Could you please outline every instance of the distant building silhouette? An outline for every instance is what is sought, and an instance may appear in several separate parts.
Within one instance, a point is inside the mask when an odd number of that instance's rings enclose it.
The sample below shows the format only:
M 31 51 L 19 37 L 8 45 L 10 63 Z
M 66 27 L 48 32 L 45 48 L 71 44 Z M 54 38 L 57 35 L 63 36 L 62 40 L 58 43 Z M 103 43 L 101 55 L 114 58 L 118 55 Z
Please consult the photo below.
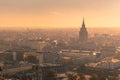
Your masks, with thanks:
M 83 21 L 82 26 L 79 33 L 79 40 L 82 44 L 82 42 L 86 42 L 88 39 L 88 33 L 86 28 L 85 27 L 84 18 Z

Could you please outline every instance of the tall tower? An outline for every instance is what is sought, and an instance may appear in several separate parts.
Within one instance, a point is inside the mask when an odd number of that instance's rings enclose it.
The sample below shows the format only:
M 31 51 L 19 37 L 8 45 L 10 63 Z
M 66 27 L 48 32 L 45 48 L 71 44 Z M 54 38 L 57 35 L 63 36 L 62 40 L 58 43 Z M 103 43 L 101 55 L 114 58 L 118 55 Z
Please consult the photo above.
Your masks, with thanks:
M 85 27 L 84 17 L 83 20 L 82 26 L 79 33 L 79 41 L 82 42 L 86 42 L 88 39 L 88 33 L 86 28 Z

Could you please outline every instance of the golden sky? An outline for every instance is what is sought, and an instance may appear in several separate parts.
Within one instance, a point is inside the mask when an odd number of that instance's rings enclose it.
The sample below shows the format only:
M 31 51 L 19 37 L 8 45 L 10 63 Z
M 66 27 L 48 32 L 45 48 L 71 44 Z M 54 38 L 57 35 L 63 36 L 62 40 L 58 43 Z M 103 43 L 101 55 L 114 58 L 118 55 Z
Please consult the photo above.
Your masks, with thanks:
M 13 26 L 26 27 L 30 27 L 30 29 L 33 25 L 36 29 L 39 25 L 40 26 L 39 28 L 43 27 L 47 28 L 56 27 L 56 28 L 61 27 L 68 27 L 77 26 L 75 27 L 81 26 L 83 17 L 84 17 L 85 21 L 87 27 L 120 27 L 120 0 L 0 0 L 0 26 L 5 27 L 5 26 L 9 27 Z

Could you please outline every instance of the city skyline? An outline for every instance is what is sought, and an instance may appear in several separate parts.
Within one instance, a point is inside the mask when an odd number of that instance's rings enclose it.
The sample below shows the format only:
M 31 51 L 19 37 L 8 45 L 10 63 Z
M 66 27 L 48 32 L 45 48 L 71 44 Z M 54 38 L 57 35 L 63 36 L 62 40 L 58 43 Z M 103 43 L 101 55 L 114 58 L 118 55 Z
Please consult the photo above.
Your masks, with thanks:
M 5 1 L 0 1 L 0 25 L 1 27 L 5 27 L 6 26 L 10 28 L 15 27 L 30 28 L 69 28 L 73 27 L 78 28 L 78 26 L 81 27 L 81 23 L 84 16 L 85 20 L 87 29 L 88 28 L 95 27 L 95 28 L 102 27 L 120 27 L 120 22 L 119 24 L 120 15 L 119 17 L 120 11 L 119 12 L 120 6 L 120 1 L 118 0 L 96 0 L 57 0 L 22 0 L 18 1 L 14 0 L 3 0 Z

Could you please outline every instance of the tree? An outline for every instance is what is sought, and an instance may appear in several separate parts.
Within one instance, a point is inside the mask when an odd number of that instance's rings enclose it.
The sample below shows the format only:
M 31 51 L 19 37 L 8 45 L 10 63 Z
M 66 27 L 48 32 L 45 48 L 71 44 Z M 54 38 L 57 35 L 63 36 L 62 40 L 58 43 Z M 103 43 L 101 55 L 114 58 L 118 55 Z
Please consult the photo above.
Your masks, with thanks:
M 78 75 L 80 76 L 80 80 L 86 80 L 85 75 L 81 73 Z
M 100 76 L 100 80 L 106 80 L 107 77 L 105 76 Z
M 57 79 L 57 75 L 55 70 L 51 69 L 47 71 L 46 77 L 47 79 L 45 80 L 56 80 Z
M 97 74 L 92 74 L 91 78 L 89 79 L 92 80 L 100 80 Z
M 118 80 L 118 78 L 114 76 L 111 76 L 107 79 L 110 80 Z
M 73 74 L 67 74 L 68 78 L 68 80 L 74 80 L 74 78 Z

